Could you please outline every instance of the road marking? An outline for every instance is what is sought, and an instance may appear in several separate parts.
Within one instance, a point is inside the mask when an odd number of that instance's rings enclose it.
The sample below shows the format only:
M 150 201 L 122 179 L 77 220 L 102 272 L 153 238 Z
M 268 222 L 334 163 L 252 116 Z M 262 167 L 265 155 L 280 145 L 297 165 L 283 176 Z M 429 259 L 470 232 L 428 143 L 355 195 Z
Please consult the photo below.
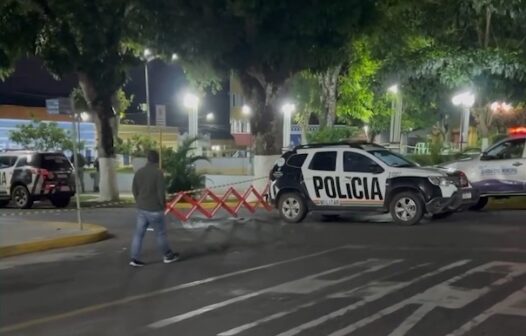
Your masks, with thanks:
M 446 336 L 462 336 L 484 322 L 485 321 L 492 316 L 497 314 L 512 315 L 526 317 L 526 287 L 523 288 L 515 292 L 502 301 L 496 304 L 479 315 L 475 317 L 456 330 Z
M 356 262 L 351 264 L 312 274 L 305 277 L 269 287 L 250 293 L 202 307 L 201 308 L 161 320 L 148 325 L 149 328 L 158 329 L 198 316 L 211 311 L 267 293 L 275 292 L 278 293 L 310 293 L 357 277 L 370 272 L 374 272 L 386 267 L 402 261 L 403 260 L 388 260 L 368 259 L 370 260 Z M 322 280 L 317 278 L 343 270 L 361 266 L 369 266 L 370 268 L 343 278 L 336 280 Z
M 505 262 L 492 262 L 475 267 L 464 273 L 449 279 L 407 299 L 386 308 L 368 317 L 362 319 L 330 334 L 329 336 L 345 336 L 385 316 L 393 313 L 410 304 L 432 305 L 433 307 L 442 307 L 452 309 L 458 309 L 468 304 L 481 297 L 495 287 L 501 286 L 510 282 L 516 277 L 526 272 L 526 264 Z M 497 270 L 504 267 L 509 267 L 510 273 L 506 273 L 498 272 L 506 275 L 498 279 L 489 285 L 479 289 L 461 289 L 453 284 L 471 274 L 484 271 L 490 271 L 497 272 Z M 403 336 L 422 319 L 426 315 L 418 314 L 417 316 L 411 315 L 409 319 L 404 320 L 401 324 L 399 328 L 400 333 L 391 333 L 390 336 Z M 414 317 L 421 317 L 418 320 Z
M 313 320 L 295 327 L 278 335 L 279 336 L 291 336 L 299 334 L 305 330 L 313 328 L 327 322 L 332 319 L 342 316 L 347 313 L 363 306 L 368 303 L 379 299 L 398 290 L 408 287 L 413 284 L 420 281 L 434 276 L 454 268 L 467 264 L 471 260 L 461 260 L 442 267 L 436 270 L 422 275 L 405 282 L 394 283 L 384 282 L 374 282 L 367 286 L 349 292 L 348 295 L 353 295 L 361 297 L 361 300 Z
M 253 328 L 276 319 L 283 317 L 290 314 L 295 313 L 303 309 L 319 304 L 327 298 L 323 298 L 323 299 L 312 301 L 293 308 L 292 309 L 280 312 L 274 314 L 257 320 L 234 328 L 220 333 L 219 332 L 218 336 L 232 336 Z M 376 281 L 377 282 L 381 280 L 387 279 L 392 277 L 398 274 L 407 272 L 416 269 L 424 267 L 429 265 L 429 263 L 419 264 L 420 265 L 413 266 L 406 270 L 402 271 L 398 271 L 390 274 Z M 357 287 L 362 288 L 368 285 Z
M 250 268 L 240 270 L 216 276 L 190 282 L 158 290 L 137 295 L 125 297 L 121 299 L 93 305 L 59 314 L 31 320 L 0 328 L 0 333 L 15 331 L 42 324 L 60 320 L 84 314 L 141 300 L 172 292 L 194 287 L 204 284 L 237 276 L 282 265 L 315 257 L 331 253 L 348 248 L 348 245 L 341 246 L 298 257 L 287 259 Z

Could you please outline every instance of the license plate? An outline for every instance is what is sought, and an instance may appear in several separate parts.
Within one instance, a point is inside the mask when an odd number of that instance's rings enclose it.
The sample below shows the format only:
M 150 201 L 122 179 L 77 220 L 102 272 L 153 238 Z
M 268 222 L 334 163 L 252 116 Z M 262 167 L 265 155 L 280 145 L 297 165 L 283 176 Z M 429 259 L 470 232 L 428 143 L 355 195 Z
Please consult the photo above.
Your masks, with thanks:
M 70 191 L 70 187 L 68 186 L 61 186 L 60 189 L 60 191 L 66 191 L 64 192 Z
M 57 177 L 60 179 L 66 179 L 67 177 L 67 175 L 65 174 L 57 174 Z
M 466 192 L 462 194 L 462 199 L 470 199 L 472 198 L 472 194 L 470 192 Z
M 320 205 L 331 206 L 339 206 L 340 204 L 340 200 L 334 199 L 330 199 L 326 200 L 320 200 Z

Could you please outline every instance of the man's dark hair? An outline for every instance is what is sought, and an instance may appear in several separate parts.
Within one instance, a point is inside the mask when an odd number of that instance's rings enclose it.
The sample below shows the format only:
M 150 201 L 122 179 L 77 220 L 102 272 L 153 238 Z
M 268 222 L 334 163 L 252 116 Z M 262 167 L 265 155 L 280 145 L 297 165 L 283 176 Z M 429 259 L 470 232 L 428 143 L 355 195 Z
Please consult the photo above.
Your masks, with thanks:
M 147 159 L 149 163 L 151 163 L 155 164 L 159 163 L 159 154 L 158 152 L 154 150 L 149 150 L 147 154 Z

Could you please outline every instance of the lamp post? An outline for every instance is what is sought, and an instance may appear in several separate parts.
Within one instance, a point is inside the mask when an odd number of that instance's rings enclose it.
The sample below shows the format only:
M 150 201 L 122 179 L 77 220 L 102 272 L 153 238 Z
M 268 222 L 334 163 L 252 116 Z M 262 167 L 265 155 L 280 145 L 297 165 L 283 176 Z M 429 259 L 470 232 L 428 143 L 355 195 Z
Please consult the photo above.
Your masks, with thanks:
M 463 151 L 463 146 L 467 143 L 469 127 L 470 115 L 470 109 L 473 105 L 475 101 L 475 95 L 469 91 L 468 91 L 455 95 L 452 99 L 452 103 L 456 106 L 462 106 L 462 112 L 460 116 L 460 128 L 459 126 L 460 134 L 459 141 L 460 151 Z
M 396 143 L 400 144 L 401 138 L 401 124 L 402 108 L 402 104 L 401 97 L 398 84 L 393 84 L 395 85 L 390 86 L 387 91 L 393 95 L 392 104 L 392 110 L 393 112 L 391 116 L 390 131 L 390 143 L 392 144 Z
M 195 94 L 189 93 L 185 93 L 183 100 L 183 105 L 190 110 L 188 121 L 189 122 L 188 127 L 188 133 L 190 138 L 195 138 L 198 134 L 198 114 L 199 98 Z
M 152 60 L 154 59 L 153 52 L 149 49 L 145 49 L 143 53 L 143 54 L 145 61 L 145 80 L 146 102 L 147 124 L 147 130 L 148 136 L 151 136 L 151 118 L 150 105 L 149 84 L 149 80 L 148 63 Z
M 283 146 L 284 150 L 288 148 L 290 145 L 291 122 L 291 118 L 292 114 L 295 110 L 296 109 L 295 104 L 289 103 L 287 103 L 282 106 L 282 112 L 284 113 L 283 126 Z

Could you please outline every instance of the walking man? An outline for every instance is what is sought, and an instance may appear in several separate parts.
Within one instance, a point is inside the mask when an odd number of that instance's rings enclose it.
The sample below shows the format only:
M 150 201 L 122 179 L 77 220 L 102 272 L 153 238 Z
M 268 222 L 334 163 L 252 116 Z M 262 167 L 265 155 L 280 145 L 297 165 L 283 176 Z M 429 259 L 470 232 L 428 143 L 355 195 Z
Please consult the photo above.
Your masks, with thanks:
M 147 157 L 148 163 L 136 172 L 133 180 L 133 184 L 132 188 L 137 207 L 137 221 L 136 228 L 131 247 L 131 258 L 130 265 L 134 267 L 141 267 L 145 265 L 140 260 L 140 253 L 143 239 L 149 225 L 153 227 L 156 234 L 158 246 L 164 257 L 162 262 L 170 263 L 178 260 L 179 255 L 170 249 L 166 236 L 166 232 L 164 219 L 165 199 L 165 183 L 163 174 L 159 167 L 159 153 L 156 151 L 149 151 Z

